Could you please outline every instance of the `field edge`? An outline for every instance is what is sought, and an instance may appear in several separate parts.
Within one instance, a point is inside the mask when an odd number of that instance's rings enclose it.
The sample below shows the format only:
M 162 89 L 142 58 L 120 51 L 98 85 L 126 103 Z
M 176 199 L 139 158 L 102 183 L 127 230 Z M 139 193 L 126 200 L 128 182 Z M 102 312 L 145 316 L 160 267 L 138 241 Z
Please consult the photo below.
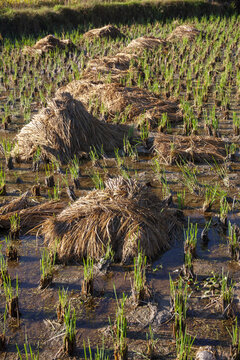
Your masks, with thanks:
M 227 3 L 212 3 L 201 0 L 194 1 L 190 0 L 180 1 L 169 1 L 165 2 L 158 0 L 151 0 L 143 2 L 136 1 L 117 3 L 109 3 L 97 4 L 90 6 L 63 6 L 57 5 L 53 7 L 42 7 L 38 9 L 30 8 L 17 9 L 3 8 L 0 11 L 0 34 L 4 37 L 9 36 L 20 37 L 24 35 L 29 35 L 36 36 L 43 33 L 52 33 L 62 31 L 70 31 L 78 26 L 83 29 L 91 24 L 94 27 L 102 26 L 108 24 L 119 24 L 142 23 L 158 21 L 164 21 L 167 19 L 175 18 L 198 17 L 216 15 L 232 15 L 235 11 L 234 5 Z

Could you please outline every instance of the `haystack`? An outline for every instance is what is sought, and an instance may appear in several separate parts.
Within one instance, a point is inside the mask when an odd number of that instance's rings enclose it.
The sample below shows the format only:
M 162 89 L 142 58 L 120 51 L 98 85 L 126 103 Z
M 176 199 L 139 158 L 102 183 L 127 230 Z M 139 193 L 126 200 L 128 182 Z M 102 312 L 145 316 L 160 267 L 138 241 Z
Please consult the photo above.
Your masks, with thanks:
M 182 113 L 177 102 L 163 100 L 158 96 L 146 90 L 135 87 L 125 87 L 122 85 L 117 83 L 107 84 L 100 82 L 93 82 L 82 80 L 74 81 L 64 87 L 59 89 L 58 93 L 65 91 L 72 93 L 73 97 L 83 102 L 83 103 L 88 109 L 90 111 L 92 104 L 98 103 L 98 105 L 103 104 L 104 108 L 108 113 L 108 121 L 110 121 L 117 115 L 124 115 L 127 122 L 141 123 L 145 121 L 149 122 L 151 128 L 157 127 L 161 118 L 163 113 L 167 113 L 168 121 L 172 123 L 176 123 L 182 121 Z
M 164 49 L 167 45 L 167 42 L 164 40 L 151 36 L 142 36 L 144 37 L 140 37 L 131 41 L 127 47 L 122 50 L 123 53 L 127 53 L 142 54 L 144 50 L 148 50 L 147 51 L 151 50 L 155 50 L 159 48 L 160 47 L 164 47 Z
M 162 134 L 157 135 L 154 141 L 154 149 L 162 163 L 171 164 L 182 161 L 180 160 L 191 161 L 197 163 L 211 163 L 214 161 L 221 162 L 225 159 L 226 155 L 226 142 L 218 138 L 202 136 L 189 136 L 171 135 L 160 133 Z
M 144 252 L 149 259 L 154 259 L 162 252 L 169 248 L 171 239 L 174 235 L 177 225 L 176 217 L 166 207 L 152 192 L 148 187 L 141 185 L 135 180 L 129 179 L 127 180 L 122 177 L 108 180 L 105 184 L 105 189 L 91 191 L 87 196 L 79 198 L 77 201 L 65 209 L 55 218 L 48 219 L 43 223 L 41 232 L 45 237 L 45 242 L 50 248 L 55 245 L 55 238 L 60 239 L 57 251 L 60 258 L 67 260 L 74 258 L 79 260 L 88 255 L 96 259 L 100 259 L 105 253 L 108 244 L 110 244 L 115 253 L 115 259 L 127 262 L 137 255 L 139 243 Z
M 120 53 L 114 56 L 98 58 L 92 59 L 94 60 L 89 61 L 86 70 L 82 73 L 82 78 L 88 81 L 99 81 L 99 77 L 102 81 L 103 79 L 110 80 L 107 82 L 114 81 L 119 81 L 127 75 L 130 69 L 131 63 L 131 59 L 135 66 L 134 66 L 131 71 L 136 71 L 138 67 L 136 60 L 138 60 L 136 56 L 128 54 Z
M 91 40 L 98 39 L 109 38 L 114 39 L 124 37 L 124 35 L 120 32 L 121 31 L 112 25 L 106 25 L 106 26 L 99 28 L 93 29 L 87 32 L 83 35 L 83 39 L 87 39 Z
M 27 46 L 23 48 L 23 53 L 28 53 L 26 54 L 34 55 L 38 54 L 41 55 L 50 51 L 52 51 L 57 48 L 65 50 L 66 49 L 72 49 L 75 47 L 74 45 L 70 39 L 61 40 L 52 35 L 48 35 L 38 41 L 37 41 L 35 45 L 31 47 Z
M 200 35 L 200 31 L 195 28 L 194 26 L 188 25 L 181 25 L 177 27 L 176 27 L 169 36 L 168 35 L 167 41 L 171 41 L 175 39 L 187 38 L 191 40 L 194 40 L 196 36 Z
M 46 109 L 42 109 L 38 114 L 34 116 L 31 122 L 24 126 L 16 137 L 17 144 L 14 149 L 13 156 L 17 156 L 19 161 L 27 161 L 31 159 L 39 147 L 41 150 L 41 155 L 44 160 L 48 160 L 57 159 L 62 164 L 67 163 L 75 154 L 79 156 L 88 152 L 94 147 L 99 151 L 102 147 L 105 152 L 113 151 L 116 146 L 120 148 L 123 144 L 123 139 L 128 130 L 127 127 L 107 124 L 98 120 L 88 113 L 80 101 L 76 100 L 68 93 L 62 93 L 49 102 Z

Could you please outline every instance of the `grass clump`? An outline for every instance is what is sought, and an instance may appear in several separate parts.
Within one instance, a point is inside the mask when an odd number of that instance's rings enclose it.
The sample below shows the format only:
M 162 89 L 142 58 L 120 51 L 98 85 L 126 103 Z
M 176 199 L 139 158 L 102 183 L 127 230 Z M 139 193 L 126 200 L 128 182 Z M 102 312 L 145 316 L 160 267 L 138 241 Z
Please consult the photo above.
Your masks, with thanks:
M 76 344 L 76 318 L 75 309 L 71 310 L 71 306 L 70 303 L 64 315 L 65 332 L 64 341 L 64 352 L 71 356 L 73 355 L 75 350 Z
M 127 320 L 125 314 L 125 306 L 127 298 L 127 297 L 123 292 L 123 296 L 121 300 L 118 300 L 115 287 L 114 286 L 114 290 L 117 304 L 116 315 L 114 330 L 110 322 L 113 340 L 114 346 L 114 357 L 117 359 L 127 360 L 128 358 L 128 348 L 126 340 L 127 330 Z
M 91 297 L 93 294 L 93 289 L 94 291 L 93 285 L 94 277 L 93 268 L 94 260 L 89 257 L 87 257 L 86 261 L 83 257 L 84 277 L 82 285 L 82 290 L 81 290 L 83 295 L 88 296 L 90 295 Z
M 12 286 L 12 283 L 10 275 L 7 275 L 7 276 L 3 278 L 3 282 L 4 292 L 6 300 L 7 311 L 10 317 L 17 319 L 18 324 L 19 324 L 20 314 L 19 309 L 18 294 L 19 290 L 18 283 L 18 277 L 16 277 L 16 279 L 15 290 Z
M 108 355 L 104 345 L 104 340 L 103 340 L 101 349 L 100 349 L 97 344 L 95 355 L 93 357 L 93 352 L 91 348 L 90 340 L 88 338 L 88 350 L 89 356 L 87 356 L 87 349 L 84 341 L 83 343 L 84 353 L 84 359 L 87 360 L 110 360 L 109 355 Z
M 132 292 L 133 300 L 136 305 L 141 305 L 139 304 L 143 303 L 146 298 L 147 294 L 146 273 L 146 265 L 147 259 L 145 255 L 144 257 L 142 250 L 138 249 L 138 256 L 134 258 L 134 276 L 132 288 Z
M 181 336 L 181 333 L 185 333 L 186 324 L 187 310 L 187 309 L 188 287 L 181 277 L 175 282 L 174 283 L 170 275 L 169 281 L 170 279 L 170 301 L 172 310 L 174 315 L 174 319 L 173 332 L 175 338 Z
M 42 252 L 42 256 L 40 260 L 40 272 L 41 274 L 39 287 L 41 288 L 39 289 L 43 289 L 47 287 L 52 283 L 53 277 L 53 270 L 55 262 L 55 258 L 52 258 L 52 257 L 49 251 L 45 248 L 44 248 Z
M 58 297 L 59 299 L 57 307 L 57 316 L 59 324 L 64 322 L 64 317 L 66 312 L 68 301 L 68 289 L 65 290 L 62 286 L 62 289 L 59 288 L 58 293 Z
M 30 343 L 26 342 L 25 344 L 24 342 L 24 349 L 25 359 L 28 360 L 28 359 L 33 360 L 39 360 L 39 347 L 36 354 L 33 353 L 32 347 Z M 20 360 L 24 360 L 24 358 L 20 350 L 18 345 L 16 344 L 17 351 L 19 359 Z

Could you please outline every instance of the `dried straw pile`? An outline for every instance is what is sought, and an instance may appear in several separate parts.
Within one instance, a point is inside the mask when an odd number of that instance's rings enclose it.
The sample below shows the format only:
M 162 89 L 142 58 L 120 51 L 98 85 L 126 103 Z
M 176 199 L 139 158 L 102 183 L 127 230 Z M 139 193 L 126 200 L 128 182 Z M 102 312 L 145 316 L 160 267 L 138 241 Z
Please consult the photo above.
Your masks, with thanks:
M 0 215 L 4 215 L 13 212 L 17 212 L 23 209 L 28 208 L 35 205 L 33 201 L 29 198 L 30 192 L 26 192 L 18 198 L 15 199 L 7 203 L 3 204 L 0 208 Z
M 161 162 L 168 164 L 172 164 L 181 161 L 182 159 L 186 161 L 191 161 L 196 163 L 200 163 L 213 162 L 215 158 L 216 162 L 220 162 L 224 160 L 226 156 L 226 142 L 218 138 L 202 136 L 191 136 L 169 135 L 161 133 L 162 134 L 157 135 L 154 141 L 154 148 Z
M 138 54 L 142 54 L 144 50 L 145 51 L 154 50 L 159 49 L 157 48 L 162 47 L 166 48 L 167 44 L 167 42 L 161 39 L 151 36 L 144 36 L 138 38 L 131 41 L 127 47 L 122 50 L 123 53 Z
M 175 39 L 187 38 L 191 40 L 194 40 L 196 36 L 200 35 L 200 31 L 195 28 L 194 26 L 188 25 L 181 25 L 177 27 L 176 28 L 176 29 L 172 31 L 172 33 L 168 36 L 167 41 L 171 41 Z
M 10 230 L 10 218 L 17 213 L 19 214 L 20 218 L 20 222 L 21 230 L 29 230 L 34 228 L 40 225 L 44 221 L 50 217 L 55 215 L 59 213 L 67 206 L 67 202 L 53 201 L 49 201 L 42 203 L 37 203 L 33 199 L 29 198 L 29 193 L 25 193 L 19 198 L 13 200 L 9 203 L 5 205 L 0 208 L 0 229 L 6 230 Z
M 149 259 L 153 259 L 163 251 L 169 248 L 169 244 L 176 228 L 176 218 L 152 192 L 149 188 L 139 184 L 134 180 L 127 180 L 121 177 L 107 180 L 104 191 L 95 190 L 91 192 L 86 196 L 78 199 L 75 203 L 65 209 L 55 218 L 48 219 L 43 223 L 41 232 L 45 237 L 45 241 L 50 248 L 55 245 L 57 239 L 59 239 L 58 254 L 61 259 L 68 260 L 73 258 L 81 259 L 87 255 L 97 259 L 101 258 L 105 253 L 107 245 L 110 243 L 115 253 L 115 259 L 127 262 L 133 258 L 138 252 L 138 242 Z
M 38 204 L 33 207 L 21 210 L 19 213 L 20 217 L 20 222 L 21 228 L 23 227 L 30 229 L 34 229 L 45 221 L 50 218 L 53 217 L 53 218 L 58 214 L 67 206 L 67 202 L 59 201 L 55 200 L 51 200 L 43 203 Z M 9 213 L 8 216 L 10 215 Z
M 134 55 L 120 53 L 114 56 L 98 58 L 91 60 L 88 64 L 86 69 L 83 73 L 82 78 L 88 81 L 99 81 L 99 77 L 102 81 L 104 79 L 108 79 L 112 81 L 116 81 L 120 82 L 121 78 L 124 78 L 128 73 L 130 69 L 131 64 L 131 60 L 133 60 L 132 63 L 131 71 L 135 72 L 137 70 L 138 66 L 136 61 L 137 59 Z
M 87 39 L 92 40 L 97 39 L 110 38 L 114 39 L 124 37 L 124 35 L 120 32 L 121 31 L 112 25 L 106 25 L 106 26 L 99 28 L 93 29 L 87 32 L 83 35 L 83 39 Z
M 146 50 L 153 50 L 162 46 L 166 46 L 166 42 L 157 38 L 144 36 L 134 40 L 125 48 L 119 53 L 114 56 L 110 56 L 101 58 L 95 58 L 89 62 L 86 69 L 83 73 L 82 78 L 88 81 L 96 81 L 103 80 L 109 77 L 109 81 L 116 81 L 120 82 L 121 78 L 124 78 L 129 72 L 134 73 L 141 70 L 138 61 L 138 56 L 142 54 Z
M 117 83 L 108 84 L 104 84 L 101 82 L 93 82 L 81 80 L 77 81 L 73 81 L 64 87 L 59 89 L 58 93 L 65 91 L 71 93 L 73 97 L 81 101 L 88 109 L 90 111 L 89 103 L 91 102 L 91 107 L 93 103 L 103 104 L 105 109 L 108 113 L 108 122 L 118 114 L 124 114 L 127 122 L 141 123 L 145 121 L 149 122 L 151 128 L 156 128 L 163 113 L 167 113 L 169 121 L 173 123 L 181 122 L 182 118 L 182 113 L 177 102 L 162 100 L 156 95 L 146 90 L 135 87 L 125 87 Z
M 27 46 L 23 48 L 23 53 L 34 55 L 38 54 L 41 55 L 50 51 L 52 51 L 57 48 L 62 49 L 68 49 L 70 50 L 75 47 L 71 40 L 70 39 L 62 40 L 59 39 L 52 35 L 47 35 L 47 36 L 39 40 L 33 47 Z
M 126 134 L 128 129 L 122 126 L 107 124 L 98 120 L 88 113 L 80 101 L 76 100 L 68 93 L 62 93 L 49 102 L 46 109 L 42 109 L 38 114 L 33 117 L 32 121 L 23 127 L 16 138 L 17 145 L 14 147 L 13 156 L 17 156 L 19 161 L 27 161 L 31 159 L 40 146 L 42 158 L 45 160 L 58 159 L 63 164 L 67 163 L 76 153 L 79 157 L 83 153 L 89 152 L 93 146 L 98 150 L 102 147 L 105 152 L 113 151 L 117 147 L 121 147 L 123 143 L 123 139 Z

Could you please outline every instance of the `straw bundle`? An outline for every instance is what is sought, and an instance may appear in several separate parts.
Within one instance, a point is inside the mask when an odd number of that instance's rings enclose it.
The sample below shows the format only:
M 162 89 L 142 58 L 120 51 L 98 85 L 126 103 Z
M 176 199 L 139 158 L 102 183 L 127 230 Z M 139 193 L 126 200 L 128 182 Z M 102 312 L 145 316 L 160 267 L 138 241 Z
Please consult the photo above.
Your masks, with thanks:
M 76 100 L 68 93 L 62 93 L 49 102 L 46 109 L 42 109 L 38 114 L 33 117 L 32 121 L 23 127 L 16 138 L 17 144 L 14 149 L 13 155 L 18 157 L 18 161 L 26 161 L 31 159 L 38 148 L 40 148 L 42 158 L 46 160 L 57 159 L 63 164 L 67 163 L 75 154 L 79 156 L 83 153 L 89 152 L 93 146 L 99 151 L 102 147 L 105 152 L 113 151 L 115 147 L 121 147 L 123 143 L 123 139 L 127 132 L 127 128 L 122 126 L 113 125 L 107 124 L 98 120 L 88 113 L 80 101 Z
M 136 39 L 132 40 L 126 48 L 122 50 L 123 53 L 127 53 L 142 54 L 143 51 L 146 50 L 154 50 L 162 46 L 166 48 L 167 42 L 163 40 L 152 36 L 148 37 L 149 36 L 144 36 Z
M 162 45 L 166 46 L 166 42 L 162 40 L 152 37 L 142 37 L 132 41 L 127 47 L 123 49 L 121 53 L 116 54 L 115 56 L 111 56 L 100 58 L 95 58 L 89 62 L 86 69 L 83 73 L 82 78 L 88 81 L 97 81 L 100 79 L 108 77 L 112 81 L 119 81 L 126 76 L 130 69 L 131 60 L 135 61 L 134 66 L 132 66 L 131 72 L 135 72 L 140 69 L 137 63 L 138 55 L 142 54 L 144 50 L 153 50 L 157 48 Z
M 40 54 L 41 55 L 50 51 L 52 51 L 56 48 L 63 49 L 70 49 L 75 47 L 71 40 L 69 39 L 61 40 L 52 35 L 48 35 L 38 41 L 37 41 L 35 45 L 31 47 L 27 46 L 23 48 L 23 53 L 26 53 L 32 55 Z
M 58 93 L 65 91 L 72 93 L 73 97 L 83 102 L 83 103 L 90 111 L 89 104 L 90 102 L 104 105 L 104 109 L 108 112 L 108 119 L 109 121 L 118 114 L 125 114 L 126 122 L 134 122 L 138 124 L 145 121 L 149 122 L 151 128 L 156 128 L 163 113 L 167 113 L 169 122 L 176 123 L 182 120 L 182 114 L 177 102 L 161 100 L 158 96 L 146 90 L 135 87 L 125 87 L 116 83 L 108 84 L 104 84 L 100 82 L 89 82 L 82 80 L 74 81 L 64 87 L 59 89 Z
M 226 142 L 218 138 L 202 136 L 191 136 L 169 135 L 161 133 L 162 134 L 157 135 L 154 141 L 154 148 L 161 162 L 168 164 L 172 164 L 182 160 L 195 162 L 196 163 L 200 163 L 213 162 L 215 158 L 216 162 L 220 162 L 224 160 L 226 156 Z
M 29 198 L 30 192 L 26 192 L 18 198 L 15 199 L 0 207 L 0 215 L 3 215 L 12 212 L 17 212 L 21 210 L 35 205 L 35 203 Z
M 124 37 L 124 35 L 120 32 L 121 31 L 112 25 L 106 25 L 106 26 L 99 28 L 93 29 L 87 32 L 83 35 L 83 39 L 87 39 L 91 40 L 98 39 L 106 38 L 110 38 L 114 39 Z
M 7 207 L 0 217 L 0 228 L 6 230 L 10 230 L 10 219 L 12 215 L 18 213 L 20 217 L 20 222 L 21 230 L 26 229 L 33 229 L 38 226 L 44 221 L 50 217 L 54 216 L 59 213 L 67 206 L 67 202 L 54 201 L 50 201 L 40 204 L 35 202 L 28 199 L 28 207 L 21 208 L 21 206 L 17 207 L 15 202 L 21 199 L 17 199 L 12 201 L 13 206 L 8 208 L 9 211 L 7 213 Z
M 172 31 L 172 33 L 168 36 L 167 41 L 171 41 L 175 39 L 183 38 L 187 38 L 191 40 L 194 40 L 196 36 L 200 35 L 200 31 L 195 28 L 194 26 L 188 25 L 181 25 L 177 27 L 176 28 L 176 29 Z
M 43 223 L 41 232 L 45 237 L 45 241 L 50 248 L 56 244 L 55 240 L 59 238 L 58 255 L 61 259 L 68 260 L 74 258 L 80 259 L 88 255 L 96 259 L 101 258 L 105 253 L 108 244 L 111 245 L 115 253 L 116 260 L 121 260 L 126 263 L 138 253 L 138 242 L 148 258 L 153 259 L 163 251 L 169 248 L 170 239 L 173 235 L 176 225 L 176 218 L 172 215 L 161 201 L 146 187 L 131 179 L 126 180 L 122 177 L 108 180 L 105 184 L 105 189 L 91 191 L 87 196 L 79 198 L 77 201 L 65 209 L 55 218 L 48 219 Z
M 89 62 L 86 69 L 83 73 L 82 78 L 88 81 L 98 81 L 99 79 L 108 78 L 112 81 L 116 81 L 120 82 L 120 80 L 126 76 L 130 69 L 131 60 L 138 59 L 133 55 L 120 53 L 116 55 L 108 57 L 97 58 L 90 61 Z M 131 71 L 136 71 L 138 65 L 135 63 Z

